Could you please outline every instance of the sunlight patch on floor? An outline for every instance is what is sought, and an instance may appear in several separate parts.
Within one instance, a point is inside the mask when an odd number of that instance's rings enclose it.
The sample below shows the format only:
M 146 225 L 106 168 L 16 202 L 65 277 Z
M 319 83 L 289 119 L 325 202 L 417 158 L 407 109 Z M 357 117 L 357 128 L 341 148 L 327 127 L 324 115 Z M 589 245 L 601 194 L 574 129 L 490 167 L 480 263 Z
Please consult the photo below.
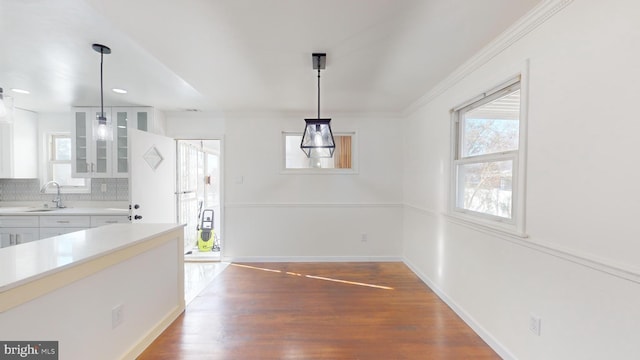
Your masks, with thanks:
M 285 274 L 295 276 L 301 277 L 305 277 L 311 279 L 329 281 L 346 284 L 353 285 L 362 286 L 380 289 L 388 290 L 392 290 L 395 288 L 386 286 L 365 283 L 331 278 L 311 275 L 306 275 L 298 273 L 290 272 L 284 272 Z M 283 270 L 270 269 L 261 267 L 257 267 L 244 264 L 237 264 L 233 263 L 232 266 L 234 266 L 256 270 L 278 273 L 283 273 Z

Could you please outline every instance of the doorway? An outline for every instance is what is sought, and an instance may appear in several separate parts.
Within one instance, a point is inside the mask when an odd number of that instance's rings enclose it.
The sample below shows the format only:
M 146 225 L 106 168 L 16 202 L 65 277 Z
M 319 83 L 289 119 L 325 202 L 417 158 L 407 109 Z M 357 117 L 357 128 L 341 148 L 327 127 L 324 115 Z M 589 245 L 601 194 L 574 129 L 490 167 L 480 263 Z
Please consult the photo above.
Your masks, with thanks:
M 185 224 L 184 249 L 185 261 L 220 261 L 222 252 L 221 223 L 221 140 L 176 140 L 177 166 L 177 213 L 179 223 Z

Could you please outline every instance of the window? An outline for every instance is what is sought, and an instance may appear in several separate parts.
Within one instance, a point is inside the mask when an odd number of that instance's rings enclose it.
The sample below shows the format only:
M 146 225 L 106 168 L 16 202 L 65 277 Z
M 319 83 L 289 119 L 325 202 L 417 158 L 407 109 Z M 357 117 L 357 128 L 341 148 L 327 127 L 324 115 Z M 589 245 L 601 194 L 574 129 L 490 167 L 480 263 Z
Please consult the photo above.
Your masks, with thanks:
M 455 215 L 461 215 L 473 220 L 478 220 L 486 224 L 499 224 L 522 233 L 522 213 L 524 164 L 523 143 L 525 138 L 521 107 L 521 82 L 519 77 L 491 91 L 483 94 L 462 106 L 453 110 L 453 142 L 455 146 L 452 152 L 452 207 Z
M 49 138 L 49 158 L 47 171 L 48 171 L 47 181 L 56 181 L 61 187 L 61 191 L 68 193 L 86 193 L 90 192 L 90 185 L 88 179 L 72 177 L 71 152 L 72 141 L 69 134 L 51 134 Z M 50 186 L 46 191 L 52 191 Z
M 283 133 L 284 143 L 284 169 L 305 173 L 334 173 L 355 172 L 355 133 L 338 133 L 334 134 L 334 139 L 336 146 L 333 158 L 307 158 L 300 146 L 302 139 L 302 133 Z

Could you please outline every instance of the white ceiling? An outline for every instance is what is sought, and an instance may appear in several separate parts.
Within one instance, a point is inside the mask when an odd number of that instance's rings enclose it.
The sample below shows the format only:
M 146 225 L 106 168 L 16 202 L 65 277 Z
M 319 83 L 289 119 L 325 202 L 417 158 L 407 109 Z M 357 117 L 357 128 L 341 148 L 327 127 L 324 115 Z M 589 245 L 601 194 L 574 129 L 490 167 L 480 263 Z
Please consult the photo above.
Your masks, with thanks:
M 540 0 L 183 0 L 0 0 L 0 86 L 15 99 L 15 106 L 41 112 L 66 112 L 70 106 L 99 105 L 99 79 L 100 55 L 91 48 L 91 43 L 101 43 L 111 47 L 113 53 L 104 57 L 105 105 L 147 105 L 170 111 L 197 109 L 205 111 L 303 111 L 315 114 L 317 103 L 316 74 L 311 65 L 311 52 L 327 52 L 327 68 L 321 72 L 322 112 L 399 112 L 421 96 L 537 4 Z M 31 95 L 11 94 L 10 88 L 30 89 Z M 112 87 L 126 88 L 130 93 L 122 96 L 111 92 Z

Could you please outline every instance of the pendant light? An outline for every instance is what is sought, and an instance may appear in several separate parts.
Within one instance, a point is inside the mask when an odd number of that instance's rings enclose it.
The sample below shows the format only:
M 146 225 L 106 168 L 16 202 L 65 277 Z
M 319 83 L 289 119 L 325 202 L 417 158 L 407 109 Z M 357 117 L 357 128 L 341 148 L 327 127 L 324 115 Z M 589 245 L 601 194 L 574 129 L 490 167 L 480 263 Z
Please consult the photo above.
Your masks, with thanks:
M 12 98 L 8 97 L 3 94 L 3 90 L 4 89 L 0 88 L 0 122 L 10 123 L 12 120 Z
M 300 146 L 302 150 L 308 158 L 329 158 L 333 157 L 335 146 L 334 139 L 330 125 L 331 118 L 320 118 L 320 70 L 325 69 L 326 63 L 326 53 L 312 53 L 313 69 L 318 70 L 318 108 L 317 119 L 305 119 L 305 128 Z
M 97 119 L 93 126 L 93 132 L 94 140 L 99 141 L 109 141 L 113 139 L 113 132 L 111 120 L 107 118 L 104 111 L 103 90 L 103 54 L 111 54 L 111 49 L 105 45 L 97 44 L 93 44 L 92 47 L 95 51 L 100 53 L 100 87 L 101 107 L 100 111 L 97 115 Z

